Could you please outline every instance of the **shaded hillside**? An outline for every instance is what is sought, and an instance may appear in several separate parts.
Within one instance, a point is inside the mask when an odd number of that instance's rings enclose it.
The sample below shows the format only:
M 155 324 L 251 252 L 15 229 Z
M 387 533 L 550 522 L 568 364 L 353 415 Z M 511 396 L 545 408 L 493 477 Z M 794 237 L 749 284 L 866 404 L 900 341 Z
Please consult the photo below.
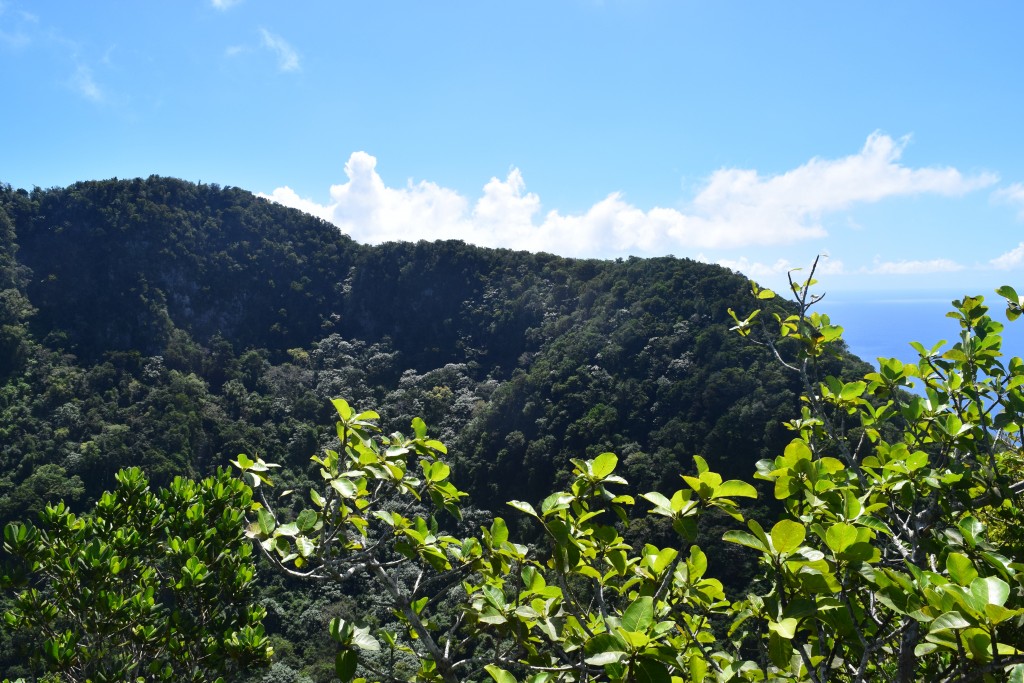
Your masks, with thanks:
M 256 198 L 246 191 L 155 177 L 145 180 L 89 182 L 47 191 L 5 193 L 4 206 L 16 225 L 19 261 L 33 272 L 26 292 L 39 311 L 32 328 L 42 335 L 58 330 L 67 334 L 67 347 L 87 363 L 100 359 L 106 352 L 136 350 L 146 356 L 162 352 L 175 326 L 205 343 L 218 333 L 240 347 L 284 348 L 307 345 L 319 336 L 341 294 L 342 283 L 359 248 L 327 223 Z
M 1 264 L 5 359 L 1 402 L 3 433 L 0 517 L 16 515 L 58 495 L 77 500 L 96 495 L 119 465 L 140 463 L 158 482 L 175 473 L 205 471 L 243 450 L 299 465 L 332 437 L 325 428 L 327 399 L 340 395 L 377 406 L 391 428 L 403 428 L 419 413 L 451 444 L 465 481 L 494 502 L 547 490 L 571 457 L 613 449 L 625 457 L 626 473 L 641 486 L 661 486 L 700 452 L 741 476 L 786 439 L 779 422 L 793 414 L 796 385 L 760 350 L 728 333 L 727 307 L 747 308 L 745 279 L 717 266 L 673 258 L 594 261 L 473 247 L 460 242 L 357 244 L 328 223 L 239 190 L 155 177 L 82 183 L 52 190 L 0 188 Z

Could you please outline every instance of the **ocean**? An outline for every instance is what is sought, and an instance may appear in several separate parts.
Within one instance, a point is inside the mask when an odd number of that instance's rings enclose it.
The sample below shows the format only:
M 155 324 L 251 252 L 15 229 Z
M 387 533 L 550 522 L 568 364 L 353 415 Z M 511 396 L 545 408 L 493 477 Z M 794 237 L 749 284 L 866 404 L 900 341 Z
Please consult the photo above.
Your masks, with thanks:
M 963 292 L 923 292 L 918 290 L 905 292 L 883 291 L 850 291 L 830 293 L 814 309 L 829 315 L 832 323 L 844 327 L 844 337 L 853 353 L 876 366 L 878 357 L 894 357 L 906 362 L 917 362 L 917 353 L 909 344 L 916 340 L 929 349 L 940 340 L 947 340 L 946 349 L 958 341 L 960 328 L 956 320 L 944 316 L 952 310 L 951 301 L 963 297 Z M 1024 356 L 1024 316 L 1011 324 L 1005 320 L 1003 299 L 992 293 L 985 295 L 985 303 L 990 306 L 989 315 L 1005 325 L 1003 347 L 1004 356 Z

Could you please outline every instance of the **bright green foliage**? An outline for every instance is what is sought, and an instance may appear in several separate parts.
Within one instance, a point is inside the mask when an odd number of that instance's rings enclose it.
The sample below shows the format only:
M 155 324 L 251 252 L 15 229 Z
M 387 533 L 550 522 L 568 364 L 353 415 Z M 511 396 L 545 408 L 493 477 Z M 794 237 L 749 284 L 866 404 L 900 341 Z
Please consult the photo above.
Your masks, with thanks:
M 569 487 L 536 503 L 514 500 L 508 505 L 536 526 L 547 543 L 539 551 L 511 540 L 507 521 L 497 517 L 475 537 L 446 533 L 433 513 L 443 511 L 458 519 L 461 494 L 452 484 L 443 444 L 429 438 L 421 419 L 413 420 L 413 436 L 380 436 L 373 411 L 359 412 L 337 399 L 339 450 L 315 457 L 325 484 L 309 493 L 313 505 L 286 522 L 264 496 L 251 515 L 248 530 L 272 560 L 290 575 L 335 581 L 366 572 L 392 600 L 402 634 L 336 618 L 330 635 L 340 645 L 335 672 L 345 682 L 361 674 L 380 680 L 542 682 L 835 681 L 973 681 L 1024 680 L 1024 653 L 1018 638 L 1024 614 L 1024 572 L 1020 548 L 989 536 L 984 519 L 1021 521 L 1017 503 L 1023 484 L 1006 475 L 1020 469 L 1024 418 L 1024 361 L 1000 358 L 1001 330 L 977 296 L 953 302 L 962 337 L 950 348 L 915 346 L 921 356 L 916 364 L 881 358 L 879 369 L 852 383 L 821 374 L 821 364 L 841 338 L 841 329 L 811 309 L 813 279 L 793 287 L 799 311 L 737 318 L 736 330 L 768 346 L 805 386 L 803 414 L 787 424 L 794 438 L 776 458 L 758 462 L 756 475 L 779 503 L 781 516 L 768 530 L 753 519 L 725 534 L 725 540 L 749 548 L 760 560 L 765 576 L 741 601 L 730 601 L 695 541 L 700 515 L 713 508 L 745 523 L 738 500 L 757 496 L 752 484 L 720 477 L 699 456 L 675 493 L 645 492 L 648 513 L 669 519 L 678 541 L 668 547 L 630 547 L 620 533 L 636 503 L 612 453 L 576 460 Z M 420 668 L 407 674 L 381 669 L 373 656 L 385 649 L 416 654 Z M 271 465 L 241 455 L 235 463 L 263 493 Z M 755 288 L 756 299 L 770 306 L 775 294 Z M 1021 299 L 1004 287 L 1012 314 Z M 457 604 L 455 617 L 438 608 L 444 602 Z M 774 316 L 777 332 L 760 324 Z
M 422 420 L 413 420 L 413 436 L 378 436 L 374 411 L 356 413 L 346 401 L 335 400 L 342 451 L 313 457 L 326 484 L 309 494 L 313 505 L 288 522 L 278 519 L 265 496 L 255 509 L 248 529 L 274 563 L 292 576 L 338 580 L 363 572 L 372 575 L 391 598 L 406 638 L 382 631 L 380 638 L 389 647 L 414 652 L 422 664 L 412 679 L 426 681 L 461 681 L 483 668 L 498 680 L 507 680 L 510 670 L 533 672 L 530 681 L 570 680 L 604 673 L 616 682 L 644 677 L 668 681 L 671 671 L 707 670 L 713 615 L 729 613 L 721 582 L 705 576 L 708 560 L 697 546 L 685 551 L 648 545 L 638 553 L 625 543 L 616 526 L 626 521 L 635 498 L 614 492 L 627 482 L 615 473 L 618 457 L 607 452 L 592 460 L 576 460 L 571 489 L 550 494 L 537 509 L 529 503 L 512 500 L 509 505 L 537 520 L 549 540 L 549 552 L 535 557 L 526 546 L 511 542 L 505 520 L 497 517 L 478 537 L 458 538 L 442 533 L 433 515 L 415 514 L 419 500 L 458 518 L 461 493 L 447 480 L 451 470 L 440 458 L 445 446 L 429 438 Z M 684 477 L 684 486 L 669 498 L 647 493 L 658 514 L 671 518 L 685 544 L 695 536 L 697 515 L 712 507 L 739 518 L 737 497 L 754 497 L 754 487 L 739 481 L 723 481 L 697 457 L 698 477 Z M 331 637 L 341 645 L 335 672 L 345 681 L 355 677 L 360 651 L 378 651 L 382 645 L 364 626 L 338 619 L 331 622 Z M 270 464 L 242 455 L 234 463 L 261 492 L 269 482 Z M 443 623 L 435 604 L 448 590 L 458 593 L 462 614 L 452 623 Z M 419 567 L 415 584 L 406 587 L 395 577 L 406 563 Z M 494 644 L 494 652 L 482 658 L 475 652 L 484 641 Z M 386 672 L 366 668 L 374 676 L 388 681 Z
M 91 513 L 77 517 L 62 503 L 45 508 L 38 526 L 14 523 L 4 529 L 4 548 L 21 568 L 6 580 L 22 587 L 4 618 L 9 626 L 26 636 L 33 649 L 29 657 L 37 673 L 48 672 L 62 681 L 207 681 L 267 662 L 272 652 L 260 622 L 266 610 L 253 604 L 255 571 L 252 545 L 244 537 L 243 513 L 251 504 L 251 489 L 222 469 L 200 482 L 178 478 L 166 489 L 152 492 L 141 470 L 132 467 L 116 473 L 117 488 L 102 495 Z
M 418 580 L 412 589 L 396 579 L 396 568 L 410 562 L 442 578 L 442 583 L 455 584 L 478 567 L 482 554 L 481 543 L 473 538 L 462 541 L 442 532 L 435 517 L 416 514 L 421 502 L 430 501 L 434 509 L 459 517 L 459 499 L 466 496 L 447 479 L 451 468 L 438 458 L 447 451 L 441 442 L 428 438 L 423 420 L 413 420 L 413 437 L 396 433 L 381 437 L 376 422 L 379 416 L 373 410 L 357 413 L 341 398 L 333 401 L 338 415 L 337 430 L 341 451 L 327 450 L 323 457 L 314 456 L 325 485 L 309 492 L 313 507 L 302 510 L 290 523 L 280 519 L 265 494 L 272 465 L 243 455 L 233 462 L 260 493 L 262 503 L 256 503 L 247 533 L 258 542 L 270 561 L 289 574 L 314 580 L 342 580 L 365 572 L 375 578 L 394 602 L 397 618 L 407 627 L 410 637 L 426 648 L 420 676 L 428 679 L 440 670 L 446 679 L 452 674 L 452 667 L 431 633 L 434 625 Z M 379 642 L 360 624 L 336 620 L 331 623 L 331 636 L 341 647 L 335 670 L 346 681 L 355 673 L 355 650 L 380 650 Z
M 809 292 L 812 280 L 793 286 L 801 310 L 795 315 L 775 314 L 779 332 L 760 339 L 775 348 L 787 343 L 798 346 L 797 362 L 790 366 L 805 382 L 803 414 L 788 424 L 796 436 L 781 456 L 758 463 L 756 476 L 771 483 L 787 514 L 767 537 L 750 523 L 754 535 L 731 531 L 725 538 L 757 549 L 770 579 L 769 591 L 749 595 L 736 626 L 757 637 L 766 676 L 798 680 L 996 680 L 1024 674 L 1019 628 L 1024 606 L 1021 548 L 992 543 L 981 520 L 996 511 L 1020 521 L 1019 496 L 1024 484 L 1007 478 L 1022 462 L 1021 427 L 1024 416 L 1024 363 L 1017 357 L 1004 362 L 1000 353 L 1002 325 L 990 318 L 980 296 L 954 301 L 951 316 L 960 322 L 961 336 L 951 347 L 913 345 L 920 355 L 915 364 L 880 358 L 878 370 L 853 383 L 818 375 L 817 359 L 827 352 L 837 329 L 826 317 L 808 311 L 817 300 Z M 1011 320 L 1021 304 L 1011 288 L 1002 288 Z M 750 332 L 753 315 L 736 326 L 741 333 Z M 771 300 L 773 293 L 755 289 L 758 299 Z

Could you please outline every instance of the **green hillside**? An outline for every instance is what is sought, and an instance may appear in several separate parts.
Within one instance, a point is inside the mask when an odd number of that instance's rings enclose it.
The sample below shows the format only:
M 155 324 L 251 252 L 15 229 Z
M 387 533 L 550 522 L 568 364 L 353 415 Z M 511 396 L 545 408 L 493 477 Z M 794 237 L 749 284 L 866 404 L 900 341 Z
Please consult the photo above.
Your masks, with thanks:
M 564 469 L 582 435 L 593 452 L 613 448 L 625 456 L 631 475 L 654 485 L 700 452 L 726 470 L 744 470 L 780 443 L 780 419 L 791 412 L 797 387 L 760 350 L 728 335 L 727 307 L 740 307 L 748 286 L 743 278 L 716 266 L 676 258 L 588 261 L 473 247 L 460 242 L 357 244 L 323 221 L 257 198 L 244 190 L 153 178 L 79 183 L 68 188 L 0 191 L 4 238 L 4 423 L 2 514 L 7 519 L 39 504 L 25 487 L 46 498 L 45 471 L 83 484 L 58 493 L 78 499 L 103 489 L 116 467 L 138 463 L 159 480 L 173 473 L 202 473 L 240 450 L 302 460 L 316 449 L 327 399 L 341 395 L 383 406 L 385 419 L 400 425 L 419 413 L 443 431 L 472 486 L 491 493 L 512 483 L 522 496 Z
M 412 416 L 422 416 L 449 448 L 455 479 L 478 506 L 497 508 L 510 498 L 535 500 L 570 478 L 570 459 L 616 451 L 624 474 L 638 490 L 669 489 L 699 452 L 723 475 L 747 478 L 757 460 L 779 453 L 791 436 L 780 424 L 796 412 L 800 386 L 762 349 L 731 334 L 727 308 L 746 309 L 750 288 L 745 278 L 720 267 L 677 258 L 601 261 L 478 248 L 460 242 L 357 244 L 326 222 L 233 189 L 155 177 L 82 183 L 48 190 L 0 187 L 0 521 L 34 518 L 46 503 L 61 499 L 80 510 L 111 486 L 117 469 L 140 466 L 154 486 L 166 485 L 175 475 L 204 476 L 242 451 L 287 465 L 286 481 L 300 486 L 310 474 L 309 457 L 332 442 L 330 399 L 339 396 L 377 408 L 389 429 L 407 429 Z M 301 660 L 303 626 L 270 612 Z M 858 367 L 858 361 L 830 359 L 828 371 L 839 375 Z M 309 598 L 326 610 L 338 595 Z M 288 586 L 266 589 L 282 600 Z M 725 569 L 746 580 L 740 565 Z

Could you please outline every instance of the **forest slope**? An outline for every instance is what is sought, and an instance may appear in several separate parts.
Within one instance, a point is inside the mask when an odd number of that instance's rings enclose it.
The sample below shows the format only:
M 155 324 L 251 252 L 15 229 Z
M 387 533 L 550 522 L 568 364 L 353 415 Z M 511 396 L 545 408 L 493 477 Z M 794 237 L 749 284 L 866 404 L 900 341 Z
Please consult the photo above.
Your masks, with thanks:
M 460 242 L 357 244 L 330 224 L 240 190 L 153 176 L 147 179 L 97 181 L 31 192 L 0 185 L 0 343 L 6 353 L 0 365 L 0 520 L 24 516 L 56 496 L 80 503 L 109 486 L 110 476 L 122 465 L 141 464 L 158 484 L 174 474 L 204 473 L 238 452 L 256 452 L 299 467 L 333 435 L 322 432 L 329 398 L 340 395 L 381 407 L 385 423 L 403 429 L 412 415 L 422 415 L 452 447 L 460 478 L 483 501 L 532 496 L 566 473 L 567 458 L 613 449 L 623 456 L 626 475 L 640 487 L 663 485 L 701 452 L 722 472 L 748 474 L 755 460 L 772 454 L 784 441 L 780 420 L 793 414 L 798 388 L 763 351 L 728 334 L 727 308 L 740 306 L 749 289 L 744 278 L 717 266 L 673 258 L 596 261 L 474 247 Z

